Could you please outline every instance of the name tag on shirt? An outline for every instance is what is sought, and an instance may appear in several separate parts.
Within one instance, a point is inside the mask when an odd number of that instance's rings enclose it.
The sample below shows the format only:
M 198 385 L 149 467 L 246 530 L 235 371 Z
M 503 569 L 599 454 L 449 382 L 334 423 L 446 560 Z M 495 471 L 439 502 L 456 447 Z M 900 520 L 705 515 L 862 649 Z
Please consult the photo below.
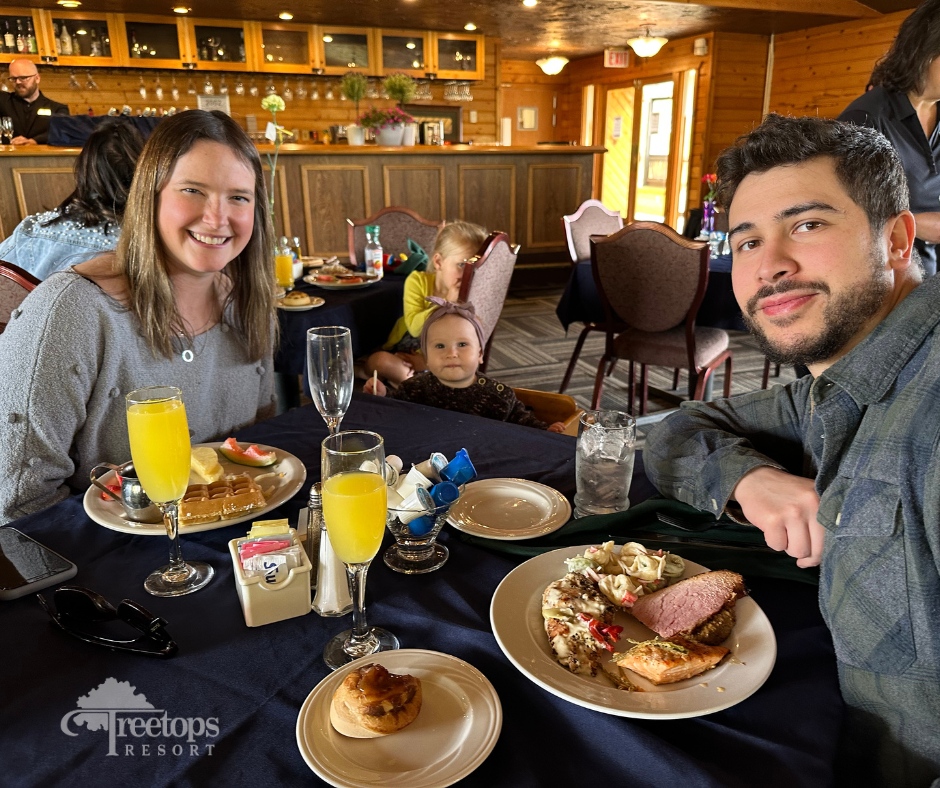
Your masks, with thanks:
M 51 116 L 52 112 L 49 108 L 41 108 L 37 110 L 37 115 L 50 116 Z

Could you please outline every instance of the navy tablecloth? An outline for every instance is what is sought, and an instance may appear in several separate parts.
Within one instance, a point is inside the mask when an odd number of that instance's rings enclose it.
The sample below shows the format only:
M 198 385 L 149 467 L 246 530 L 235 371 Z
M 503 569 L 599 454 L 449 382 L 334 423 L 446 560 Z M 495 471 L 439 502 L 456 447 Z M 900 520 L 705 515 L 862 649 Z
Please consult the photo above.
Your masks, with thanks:
M 732 289 L 730 269 L 730 256 L 720 256 L 710 260 L 708 282 L 705 296 L 696 320 L 697 325 L 736 330 L 746 330 Z M 593 277 L 590 261 L 582 261 L 573 266 L 566 288 L 556 308 L 556 314 L 566 330 L 572 322 L 601 323 L 605 320 L 604 310 Z
M 395 322 L 403 313 L 403 292 L 405 277 L 389 276 L 365 288 L 340 291 L 305 285 L 299 288 L 310 295 L 325 298 L 323 306 L 304 311 L 278 310 L 280 329 L 280 343 L 275 358 L 275 372 L 292 375 L 304 375 L 306 368 L 306 333 L 309 328 L 317 326 L 338 325 L 350 327 L 354 356 L 359 357 L 379 348 L 386 340 Z
M 44 512 L 18 521 L 16 526 L 78 563 L 76 583 L 95 588 L 113 601 L 130 596 L 165 618 L 181 650 L 173 660 L 150 659 L 86 645 L 54 629 L 33 597 L 0 603 L 4 674 L 0 687 L 0 754 L 3 786 L 100 785 L 166 786 L 324 784 L 305 766 L 294 739 L 299 709 L 309 692 L 328 672 L 320 656 L 326 640 L 349 625 L 349 617 L 327 620 L 312 614 L 256 628 L 245 627 L 236 594 L 226 542 L 245 533 L 243 524 L 183 537 L 184 557 L 211 562 L 218 572 L 210 587 L 178 599 L 151 599 L 140 587 L 146 574 L 167 559 L 167 539 L 115 533 L 90 521 L 77 495 Z M 442 535 L 452 554 L 444 568 L 427 575 L 403 577 L 376 561 L 367 577 L 368 620 L 394 630 L 403 646 L 450 653 L 482 670 L 498 691 L 505 719 L 494 753 L 460 785 L 491 787 L 583 785 L 781 786 L 824 786 L 832 783 L 835 744 L 842 716 L 831 643 L 820 618 L 812 587 L 780 580 L 748 579 L 753 595 L 771 620 L 778 640 L 777 664 L 765 686 L 733 708 L 694 720 L 656 721 L 621 718 L 582 708 L 552 695 L 523 676 L 502 654 L 489 628 L 489 603 L 497 584 L 520 560 L 464 541 L 448 527 Z M 574 438 L 357 394 L 343 426 L 375 428 L 385 435 L 388 450 L 408 462 L 426 457 L 429 451 L 467 447 L 482 476 L 517 476 L 545 482 L 569 495 L 573 490 Z M 275 445 L 298 455 L 316 477 L 320 442 L 326 431 L 316 411 L 306 406 L 242 432 L 238 437 Z M 169 732 L 103 726 L 92 691 L 106 683 L 126 682 L 121 694 L 165 713 Z M 303 494 L 271 515 L 295 515 Z M 651 492 L 639 478 L 630 495 L 637 501 Z M 199 725 L 214 719 L 219 733 L 207 737 Z M 193 741 L 188 741 L 178 720 L 192 720 Z M 73 719 L 63 727 L 63 717 L 86 709 L 84 722 Z M 115 754 L 108 756 L 110 733 L 114 732 Z

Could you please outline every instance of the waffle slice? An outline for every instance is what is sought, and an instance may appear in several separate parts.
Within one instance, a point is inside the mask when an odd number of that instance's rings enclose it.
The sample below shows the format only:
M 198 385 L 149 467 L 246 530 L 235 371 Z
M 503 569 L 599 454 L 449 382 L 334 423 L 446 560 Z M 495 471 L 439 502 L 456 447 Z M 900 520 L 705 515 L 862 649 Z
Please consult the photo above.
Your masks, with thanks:
M 258 508 L 264 507 L 266 503 L 261 489 L 247 473 L 229 475 L 211 484 L 195 484 L 188 487 L 179 508 L 179 521 L 181 525 L 199 524 L 234 518 Z

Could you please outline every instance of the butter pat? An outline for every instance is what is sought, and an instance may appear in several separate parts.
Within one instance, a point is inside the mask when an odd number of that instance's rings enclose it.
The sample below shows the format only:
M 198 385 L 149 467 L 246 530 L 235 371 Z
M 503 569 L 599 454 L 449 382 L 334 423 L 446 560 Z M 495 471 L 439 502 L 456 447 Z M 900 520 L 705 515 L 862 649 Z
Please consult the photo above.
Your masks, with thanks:
M 248 533 L 248 538 L 254 538 L 284 534 L 290 534 L 289 520 L 285 518 L 280 519 L 255 521 Z

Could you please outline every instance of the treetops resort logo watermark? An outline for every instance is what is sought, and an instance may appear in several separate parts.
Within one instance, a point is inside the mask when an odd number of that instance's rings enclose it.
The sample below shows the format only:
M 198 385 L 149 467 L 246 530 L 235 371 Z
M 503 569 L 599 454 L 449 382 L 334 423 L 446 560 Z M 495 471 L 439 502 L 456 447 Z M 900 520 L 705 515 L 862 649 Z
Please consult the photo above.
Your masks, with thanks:
M 77 709 L 63 716 L 60 726 L 62 732 L 71 737 L 80 735 L 82 726 L 91 732 L 108 731 L 108 756 L 183 756 L 190 757 L 211 756 L 215 744 L 210 741 L 219 735 L 219 720 L 215 717 L 171 717 L 166 710 L 157 709 L 129 683 L 108 678 L 105 682 L 77 700 Z

